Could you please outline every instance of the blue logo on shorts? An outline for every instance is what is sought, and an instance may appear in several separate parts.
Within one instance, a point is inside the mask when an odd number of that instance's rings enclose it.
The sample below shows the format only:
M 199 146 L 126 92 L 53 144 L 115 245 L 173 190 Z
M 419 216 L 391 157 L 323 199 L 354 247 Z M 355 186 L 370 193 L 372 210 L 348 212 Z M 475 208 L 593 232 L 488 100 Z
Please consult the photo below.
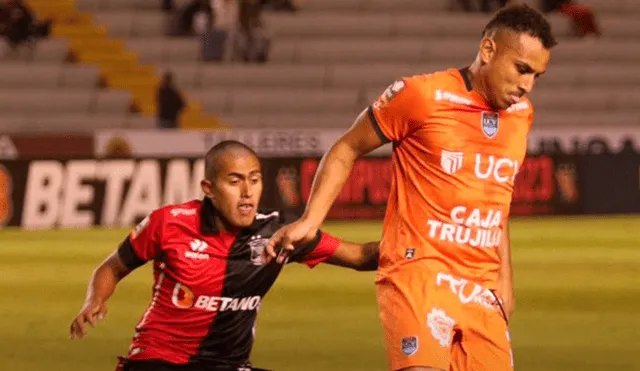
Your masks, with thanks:
M 494 137 L 498 131 L 499 121 L 499 117 L 498 113 L 483 112 L 481 121 L 483 133 L 490 138 Z
M 404 337 L 401 342 L 402 351 L 406 356 L 410 356 L 416 353 L 418 349 L 418 338 L 414 336 L 410 336 L 412 337 Z

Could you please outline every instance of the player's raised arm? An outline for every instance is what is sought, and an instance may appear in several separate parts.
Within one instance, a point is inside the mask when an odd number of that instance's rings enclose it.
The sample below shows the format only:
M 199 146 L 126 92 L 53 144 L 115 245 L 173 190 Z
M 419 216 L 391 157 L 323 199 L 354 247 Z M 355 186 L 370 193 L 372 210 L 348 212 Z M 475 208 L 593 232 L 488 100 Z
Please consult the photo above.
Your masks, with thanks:
M 105 259 L 94 271 L 90 278 L 84 303 L 82 308 L 70 325 L 70 339 L 83 338 L 87 335 L 86 323 L 94 327 L 98 321 L 103 319 L 107 312 L 106 302 L 113 294 L 118 283 L 133 270 L 156 257 L 160 252 L 159 242 L 160 226 L 162 217 L 158 212 L 154 212 L 137 225 L 133 231 L 126 237 L 117 250 Z
M 324 221 L 331 207 L 347 180 L 356 160 L 360 157 L 391 141 L 398 142 L 411 133 L 416 115 L 416 99 L 420 100 L 422 95 L 413 78 L 396 80 L 376 101 L 358 116 L 354 124 L 337 142 L 332 145 L 319 164 L 304 214 L 299 220 L 279 230 L 270 240 L 266 250 L 269 257 L 276 257 L 276 245 L 281 247 L 278 261 L 282 263 L 296 244 L 310 241 Z

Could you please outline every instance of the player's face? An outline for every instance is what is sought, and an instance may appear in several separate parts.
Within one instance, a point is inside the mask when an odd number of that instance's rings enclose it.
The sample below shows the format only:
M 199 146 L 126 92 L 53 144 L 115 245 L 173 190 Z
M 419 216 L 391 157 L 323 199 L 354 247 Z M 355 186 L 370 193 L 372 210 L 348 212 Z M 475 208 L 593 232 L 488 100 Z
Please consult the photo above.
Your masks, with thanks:
M 242 228 L 250 226 L 254 220 L 263 190 L 263 186 L 260 161 L 254 156 L 246 153 L 236 154 L 231 153 L 224 155 L 221 159 L 214 183 L 204 179 L 202 186 L 204 192 L 212 201 L 216 208 L 233 227 Z
M 546 71 L 551 55 L 550 50 L 546 49 L 539 39 L 525 34 L 515 34 L 511 33 L 494 39 L 494 47 L 493 54 L 488 56 L 488 61 L 484 67 L 487 68 L 486 79 L 488 97 L 492 105 L 499 109 L 505 109 L 516 103 L 525 95 L 531 92 L 538 77 Z

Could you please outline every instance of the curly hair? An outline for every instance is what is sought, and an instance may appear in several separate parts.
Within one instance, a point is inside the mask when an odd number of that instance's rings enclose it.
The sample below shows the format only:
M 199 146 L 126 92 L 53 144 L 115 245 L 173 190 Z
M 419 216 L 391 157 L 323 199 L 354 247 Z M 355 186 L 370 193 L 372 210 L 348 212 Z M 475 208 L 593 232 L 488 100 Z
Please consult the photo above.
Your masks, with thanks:
M 555 46 L 557 42 L 553 34 L 550 24 L 543 14 L 525 4 L 518 4 L 516 5 L 508 5 L 499 10 L 487 24 L 482 33 L 483 37 L 492 31 L 499 29 L 507 29 L 515 32 L 519 34 L 526 34 L 539 39 L 547 50 Z

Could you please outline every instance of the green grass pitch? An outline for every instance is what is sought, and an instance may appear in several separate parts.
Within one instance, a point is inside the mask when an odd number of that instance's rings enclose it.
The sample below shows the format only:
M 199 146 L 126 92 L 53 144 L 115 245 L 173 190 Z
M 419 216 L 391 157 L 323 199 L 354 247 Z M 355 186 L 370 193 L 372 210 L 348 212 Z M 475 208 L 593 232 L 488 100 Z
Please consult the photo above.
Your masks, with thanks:
M 517 291 L 517 308 L 511 327 L 517 371 L 640 370 L 640 219 L 629 217 L 606 218 L 536 219 L 514 220 L 512 228 L 513 250 Z M 69 323 L 82 304 L 87 281 L 92 270 L 119 242 L 127 230 L 78 230 L 31 232 L 11 230 L 0 231 L 0 371 L 60 371 L 113 370 L 116 356 L 126 353 L 136 323 L 150 299 L 152 279 L 147 265 L 124 280 L 110 303 L 110 315 L 82 341 L 70 341 L 66 335 Z M 257 366 L 283 371 L 385 370 L 386 366 L 373 282 L 373 273 L 361 273 L 325 266 L 311 270 L 299 265 L 289 265 L 267 298 L 260 312 L 256 343 L 252 359 Z M 341 237 L 358 241 L 378 239 L 380 223 L 349 222 L 328 225 L 326 229 Z

